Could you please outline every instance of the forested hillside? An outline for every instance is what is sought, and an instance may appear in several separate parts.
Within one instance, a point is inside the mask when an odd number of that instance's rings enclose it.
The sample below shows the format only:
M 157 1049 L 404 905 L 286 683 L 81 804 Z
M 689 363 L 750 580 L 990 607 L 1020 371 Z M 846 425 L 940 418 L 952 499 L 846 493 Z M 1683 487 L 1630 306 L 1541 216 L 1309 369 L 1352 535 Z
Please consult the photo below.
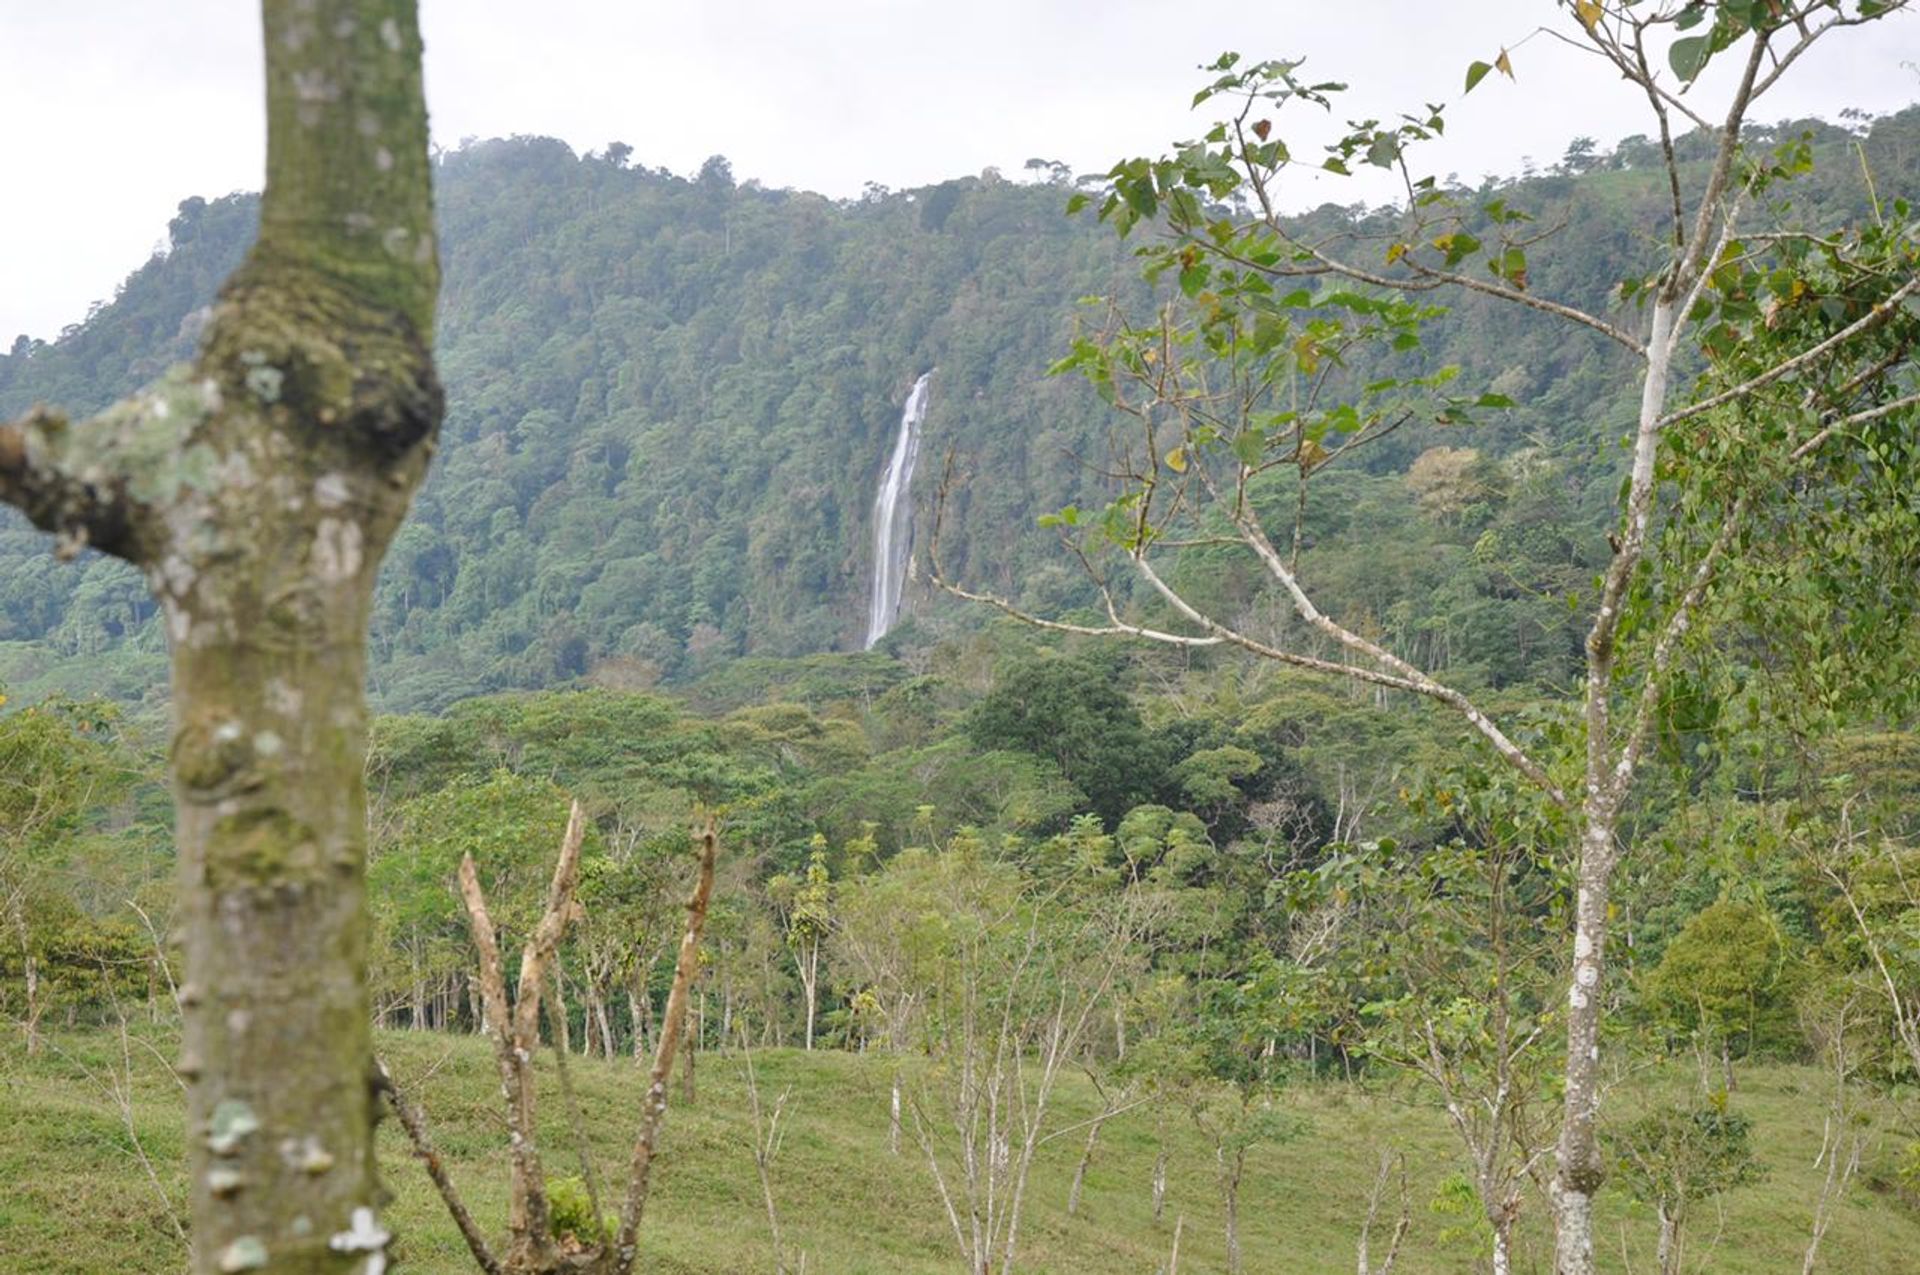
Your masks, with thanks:
M 270 0 L 262 9 L 270 147 L 265 193 L 181 204 L 167 246 L 82 326 L 0 357 L 0 498 L 56 538 L 0 522 L 0 1174 L 0 1268 L 302 1272 L 410 1265 L 522 1275 L 680 1270 L 1253 1271 L 1902 1271 L 1920 1242 L 1920 629 L 1920 213 L 1920 107 L 1880 120 L 1752 125 L 1757 99 L 1821 36 L 1892 16 L 1893 0 L 1577 0 L 1564 33 L 1645 93 L 1657 139 L 1576 140 L 1558 161 L 1471 189 L 1424 168 L 1450 104 L 1289 147 L 1296 109 L 1341 109 L 1295 62 L 1220 55 L 1191 104 L 1226 113 L 1197 139 L 1081 179 L 1052 163 L 841 202 L 739 181 L 719 156 L 688 177 L 526 136 L 432 153 L 413 0 Z M 894 572 L 869 610 L 878 479 L 891 512 L 911 438 L 922 442 L 912 526 L 918 571 L 893 629 Z M 1396 175 L 1397 206 L 1281 211 L 1294 168 Z M 1715 127 L 1702 72 L 1745 58 Z M 1462 93 L 1514 71 L 1515 45 L 1467 67 Z
M 858 646 L 867 589 L 873 492 L 909 384 L 936 367 L 916 508 L 923 539 L 944 451 L 959 455 L 946 550 L 954 572 L 1053 612 L 1088 600 L 1084 577 L 1035 516 L 1102 489 L 1110 415 L 1079 379 L 1044 374 L 1067 345 L 1078 299 L 1141 288 L 1129 251 L 1089 217 L 1063 217 L 1070 181 L 1012 182 L 991 174 L 850 202 L 738 183 L 718 157 L 690 180 L 630 163 L 625 145 L 581 158 L 549 138 L 470 143 L 437 163 L 446 278 L 438 345 L 450 410 L 435 473 L 386 564 L 374 624 L 374 695 L 389 710 L 438 708 L 481 691 L 554 685 L 592 674 L 617 686 L 691 680 L 740 655 L 786 656 Z M 1630 414 L 1609 350 L 1536 314 L 1464 299 L 1465 322 L 1438 325 L 1420 358 L 1519 404 L 1467 427 L 1415 423 L 1325 483 L 1308 516 L 1321 532 L 1346 531 L 1316 568 L 1327 598 L 1427 666 L 1473 683 L 1565 678 L 1578 652 L 1564 595 L 1591 577 L 1617 459 L 1590 441 Z M 21 339 L 0 362 L 0 417 L 45 400 L 83 411 L 104 405 L 190 353 L 214 290 L 253 238 L 255 199 L 187 200 L 169 229 L 170 249 L 132 274 L 115 299 L 51 345 Z M 10 512 L 0 524 L 0 675 L 19 692 L 54 688 L 140 698 L 162 682 L 163 643 L 141 582 L 106 558 L 67 571 Z M 1502 199 L 1566 230 L 1533 256 L 1540 291 L 1597 307 L 1656 238 L 1663 188 L 1654 144 L 1632 138 L 1609 150 L 1578 142 L 1551 171 L 1514 179 Z M 1777 128 L 1780 138 L 1811 129 L 1822 163 L 1794 192 L 1798 210 L 1865 206 L 1851 132 L 1819 124 Z M 1920 112 L 1875 123 L 1863 147 L 1882 190 L 1911 188 L 1920 157 Z M 1187 586 L 1230 612 L 1255 603 L 1256 582 L 1228 566 Z M 1365 212 L 1327 207 L 1311 220 L 1348 228 Z M 910 589 L 908 609 L 925 614 L 930 598 Z

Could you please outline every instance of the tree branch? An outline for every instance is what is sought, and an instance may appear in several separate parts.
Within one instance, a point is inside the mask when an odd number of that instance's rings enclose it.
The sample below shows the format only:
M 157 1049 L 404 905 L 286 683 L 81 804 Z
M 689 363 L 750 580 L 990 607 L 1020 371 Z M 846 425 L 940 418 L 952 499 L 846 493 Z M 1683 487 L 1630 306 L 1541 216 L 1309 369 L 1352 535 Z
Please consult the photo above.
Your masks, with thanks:
M 477 1264 L 486 1275 L 502 1275 L 502 1269 L 463 1201 L 427 1131 L 424 1113 L 403 1095 L 384 1061 L 376 1058 L 375 1065 L 379 1089 L 398 1118 L 412 1145 L 416 1156 L 423 1164 Z
M 585 817 L 580 803 L 575 799 L 572 804 L 557 864 L 551 881 L 547 903 L 534 934 L 523 951 L 516 1007 L 515 1035 L 519 1045 L 530 1052 L 538 1043 L 538 1028 L 541 994 L 546 972 L 573 911 L 572 897 L 577 879 L 579 858 L 584 839 Z
M 1295 242 L 1295 246 L 1321 264 L 1325 271 L 1359 282 L 1399 291 L 1427 291 L 1443 286 L 1453 286 L 1509 301 L 1562 318 L 1600 333 L 1637 355 L 1646 353 L 1643 344 L 1629 332 L 1599 317 L 1573 307 L 1490 281 L 1422 265 L 1408 258 L 1407 265 L 1419 278 L 1394 278 L 1357 267 L 1333 257 L 1317 247 Z
M 1852 339 L 1885 325 L 1900 311 L 1903 303 L 1920 291 L 1920 275 L 1916 275 L 1877 304 L 1870 312 L 1825 340 L 1774 367 L 1722 392 L 1668 414 L 1659 423 L 1663 427 L 1683 421 L 1746 396 L 1757 390 L 1804 369 L 1821 360 Z
M 650 1189 L 650 1174 L 659 1133 L 666 1113 L 668 1082 L 685 1023 L 689 990 L 699 963 L 699 945 L 711 896 L 718 849 L 718 822 L 710 815 L 701 836 L 701 859 L 695 886 L 687 905 L 688 919 L 676 961 L 674 977 L 662 1017 L 659 1040 L 642 1111 L 640 1128 L 633 1149 L 628 1191 L 615 1244 L 612 1275 L 630 1275 L 637 1252 L 637 1236 Z
M 219 393 L 182 366 L 171 369 L 151 386 L 79 424 L 54 409 L 36 408 L 17 422 L 0 424 L 0 502 L 17 507 L 34 525 L 59 537 L 55 551 L 64 561 L 89 546 L 144 567 L 154 555 L 154 508 L 190 497 L 195 486 L 209 481 L 210 456 L 191 448 L 195 433 L 219 405 Z

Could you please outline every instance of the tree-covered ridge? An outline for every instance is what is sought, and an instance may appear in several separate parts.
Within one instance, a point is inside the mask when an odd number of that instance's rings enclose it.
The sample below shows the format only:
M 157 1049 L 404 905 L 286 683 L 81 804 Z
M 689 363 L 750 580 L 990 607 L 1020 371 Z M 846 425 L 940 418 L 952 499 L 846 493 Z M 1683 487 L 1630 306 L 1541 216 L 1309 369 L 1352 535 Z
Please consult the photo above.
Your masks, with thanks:
M 376 697 L 389 708 L 439 707 L 480 691 L 556 684 L 592 673 L 624 686 L 694 678 L 740 656 L 788 656 L 855 645 L 867 586 L 872 494 L 908 384 L 937 366 L 917 493 L 923 537 L 944 451 L 959 451 L 945 540 L 950 566 L 1042 610 L 1086 602 L 1086 583 L 1034 516 L 1100 492 L 1110 418 L 1078 380 L 1043 375 L 1068 340 L 1076 299 L 1138 289 L 1130 260 L 1090 219 L 1061 216 L 1067 189 L 983 177 L 847 202 L 737 183 L 718 158 L 691 180 L 628 164 L 624 146 L 581 158 L 551 139 L 521 138 L 463 146 L 436 165 L 446 279 L 438 339 L 450 405 L 442 454 L 382 577 L 374 624 Z M 1598 560 L 1598 516 L 1612 499 L 1615 458 L 1583 441 L 1626 415 L 1604 347 L 1541 319 L 1466 298 L 1419 357 L 1519 404 L 1470 430 L 1422 423 L 1385 440 L 1360 470 L 1331 478 L 1310 516 L 1334 543 L 1320 569 L 1335 604 L 1433 666 L 1492 683 L 1567 677 L 1576 647 L 1564 600 Z M 130 276 L 117 298 L 51 346 L 24 341 L 0 361 L 0 413 L 43 399 L 89 409 L 109 401 L 190 351 L 213 289 L 251 242 L 254 199 L 183 203 L 166 252 Z M 11 520 L 0 531 L 0 670 L 18 687 L 63 686 L 139 697 L 157 682 L 161 640 L 139 582 L 106 560 L 57 571 L 39 538 Z M 1650 142 L 1632 138 L 1605 153 L 1578 143 L 1555 169 L 1506 184 L 1505 204 L 1570 226 L 1530 267 L 1539 290 L 1599 307 L 1656 234 L 1662 192 Z M 1802 208 L 1853 207 L 1864 199 L 1846 130 L 1812 124 L 1821 166 L 1795 193 Z M 1910 184 L 1920 115 L 1879 120 L 1863 147 L 1883 190 Z M 1226 567 L 1187 586 L 1229 610 L 1263 606 L 1257 582 Z M 1413 589 L 1410 564 L 1447 564 L 1439 590 Z M 1355 215 L 1329 206 L 1310 218 L 1351 228 Z M 1377 527 L 1364 551 L 1340 530 Z

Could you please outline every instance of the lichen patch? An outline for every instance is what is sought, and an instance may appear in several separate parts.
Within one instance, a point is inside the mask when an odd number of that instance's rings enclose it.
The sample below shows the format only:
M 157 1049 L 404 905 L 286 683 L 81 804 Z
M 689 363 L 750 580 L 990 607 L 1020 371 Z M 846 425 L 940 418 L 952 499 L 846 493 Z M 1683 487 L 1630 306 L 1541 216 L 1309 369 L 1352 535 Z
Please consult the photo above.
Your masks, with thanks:
M 323 518 L 317 529 L 313 553 L 313 566 L 320 580 L 329 583 L 340 583 L 355 577 L 363 561 L 363 535 L 358 523 L 345 519 Z

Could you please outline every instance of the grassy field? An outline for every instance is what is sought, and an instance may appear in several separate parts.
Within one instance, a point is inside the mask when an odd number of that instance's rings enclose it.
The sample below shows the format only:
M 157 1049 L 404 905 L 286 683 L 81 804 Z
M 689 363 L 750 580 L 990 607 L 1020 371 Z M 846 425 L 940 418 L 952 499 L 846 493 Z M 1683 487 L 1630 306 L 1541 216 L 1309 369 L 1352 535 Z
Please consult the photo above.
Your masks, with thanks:
M 135 1032 L 125 1064 L 118 1032 L 57 1034 L 53 1048 L 30 1061 L 12 1036 L 0 1061 L 0 1270 L 49 1275 L 179 1271 L 183 1252 L 172 1218 L 184 1201 L 180 1091 L 160 1061 L 173 1046 L 161 1032 Z M 789 1260 L 803 1250 L 808 1272 L 832 1275 L 956 1272 L 961 1267 L 929 1176 L 908 1140 L 899 1159 L 887 1151 L 888 1073 L 882 1059 L 770 1050 L 754 1056 L 765 1101 L 790 1088 L 790 1129 L 774 1168 Z M 1454 1145 L 1436 1112 L 1397 1097 L 1330 1085 L 1298 1095 L 1312 1131 L 1294 1143 L 1256 1151 L 1241 1205 L 1246 1270 L 1270 1275 L 1353 1271 L 1355 1240 L 1381 1147 L 1403 1148 L 1409 1159 L 1414 1222 L 1398 1273 L 1430 1275 L 1483 1269 L 1473 1237 L 1441 1238 L 1462 1220 L 1430 1209 L 1438 1185 L 1454 1168 Z M 1157 1141 L 1153 1116 L 1134 1112 L 1108 1125 L 1078 1217 L 1067 1217 L 1065 1199 L 1080 1138 L 1062 1137 L 1044 1149 L 1022 1230 L 1023 1272 L 1152 1273 L 1164 1266 L 1176 1216 L 1185 1215 L 1180 1272 L 1197 1275 L 1225 1270 L 1221 1212 L 1206 1148 L 1177 1118 L 1166 1123 L 1175 1147 L 1165 1221 L 1153 1223 L 1148 1186 Z M 773 1272 L 739 1057 L 701 1056 L 697 1103 L 672 1109 L 642 1244 L 646 1272 Z M 1822 1173 L 1812 1165 L 1821 1142 L 1824 1085 L 1812 1070 L 1750 1069 L 1735 1105 L 1753 1119 L 1767 1178 L 1700 1210 L 1693 1246 L 1706 1270 L 1729 1275 L 1797 1274 Z M 494 1069 L 479 1040 L 393 1033 L 379 1040 L 397 1078 L 428 1106 L 435 1136 L 482 1225 L 503 1226 L 507 1166 Z M 1821 1270 L 1839 1275 L 1920 1274 L 1920 1213 L 1863 1179 L 1828 1232 Z M 391 1120 L 381 1136 L 402 1270 L 464 1273 L 471 1262 Z M 574 1068 L 604 1175 L 621 1172 L 642 1086 L 633 1065 L 580 1061 Z M 1652 1215 L 1613 1191 L 1604 1196 L 1605 1270 L 1652 1271 Z M 556 1091 L 543 1105 L 549 1173 L 577 1173 Z M 1541 1201 L 1530 1199 L 1519 1271 L 1546 1265 Z M 1062 1124 L 1093 1112 L 1090 1087 L 1069 1083 L 1060 1106 Z M 1884 1141 L 1868 1151 L 1869 1172 L 1893 1154 Z M 135 1139 L 128 1134 L 117 1092 L 130 1094 Z

